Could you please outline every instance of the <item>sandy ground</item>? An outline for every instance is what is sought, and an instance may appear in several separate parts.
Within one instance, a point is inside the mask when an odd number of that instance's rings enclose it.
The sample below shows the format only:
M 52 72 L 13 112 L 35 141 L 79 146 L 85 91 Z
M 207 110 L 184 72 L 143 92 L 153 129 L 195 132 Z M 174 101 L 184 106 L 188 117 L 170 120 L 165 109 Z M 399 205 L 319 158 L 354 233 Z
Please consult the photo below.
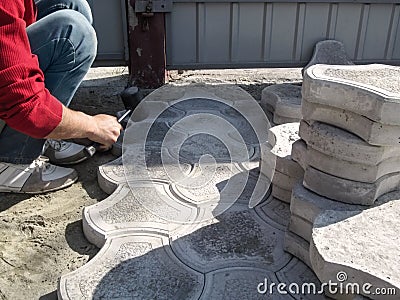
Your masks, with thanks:
M 83 235 L 81 221 L 82 209 L 104 199 L 108 196 L 100 189 L 97 183 L 97 167 L 116 158 L 108 153 L 102 153 L 75 167 L 79 174 L 80 180 L 71 187 L 64 190 L 43 195 L 33 196 L 0 193 L 0 300 L 9 299 L 57 299 L 56 289 L 59 277 L 76 269 L 83 265 L 95 255 L 100 250 L 87 241 Z M 300 69 L 254 69 L 252 70 L 210 70 L 198 71 L 170 72 L 169 79 L 171 84 L 185 84 L 194 82 L 227 83 L 238 85 L 245 89 L 256 99 L 260 100 L 262 88 L 277 83 L 301 83 L 301 74 Z M 72 103 L 72 108 L 84 111 L 90 114 L 103 113 L 109 113 L 113 114 L 124 108 L 118 96 L 128 82 L 127 70 L 123 67 L 116 68 L 93 68 L 78 91 Z

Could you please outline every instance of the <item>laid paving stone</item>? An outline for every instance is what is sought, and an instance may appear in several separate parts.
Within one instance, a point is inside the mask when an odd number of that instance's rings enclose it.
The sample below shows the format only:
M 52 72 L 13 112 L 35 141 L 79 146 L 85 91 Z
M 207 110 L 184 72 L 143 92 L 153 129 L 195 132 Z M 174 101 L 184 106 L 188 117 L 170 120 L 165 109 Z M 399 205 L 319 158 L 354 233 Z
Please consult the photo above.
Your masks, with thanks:
M 284 250 L 296 257 L 304 263 L 310 268 L 312 268 L 311 265 L 309 250 L 310 246 L 310 243 L 301 237 L 294 233 L 290 231 L 286 231 L 285 236 L 284 246 Z
M 328 155 L 351 162 L 375 166 L 387 159 L 392 159 L 400 156 L 400 146 L 374 146 L 369 144 L 350 132 L 342 129 L 338 127 L 319 122 L 313 122 L 310 124 L 304 121 L 300 121 L 299 134 L 306 143 L 314 149 Z
M 312 232 L 313 223 L 305 219 L 300 216 L 293 214 L 291 214 L 290 221 L 288 228 L 288 230 L 297 235 L 308 242 L 310 242 L 311 238 Z
M 174 230 L 182 224 L 191 223 L 197 218 L 198 213 L 196 208 L 185 203 L 179 202 L 168 190 L 168 185 L 158 183 L 144 182 L 129 185 L 127 184 L 120 185 L 114 193 L 103 201 L 91 206 L 85 208 L 83 214 L 83 230 L 86 238 L 92 243 L 101 248 L 104 244 L 108 236 L 130 230 L 139 230 L 151 232 L 155 230 L 167 234 L 170 230 Z
M 288 293 L 290 296 L 298 300 L 304 299 L 321 300 L 327 298 L 323 295 L 318 293 L 319 290 L 321 290 L 321 283 L 312 270 L 305 264 L 297 258 L 293 258 L 286 266 L 276 273 L 278 280 L 286 285 Z M 309 293 L 307 286 L 313 286 Z M 304 284 L 304 292 L 301 291 Z M 300 287 L 298 292 L 297 287 Z M 270 299 L 274 299 L 273 297 Z
M 363 205 L 372 205 L 378 197 L 386 193 L 400 189 L 400 172 L 385 175 L 373 183 L 366 183 L 344 179 L 324 173 L 312 167 L 308 166 L 305 172 L 303 183 L 305 187 L 306 187 L 318 194 L 340 202 Z
M 302 118 L 301 111 L 301 86 L 298 86 L 290 84 L 277 84 L 265 88 L 262 92 L 261 105 L 264 109 L 273 113 L 273 122 L 277 124 L 290 123 L 285 121 L 298 122 Z
M 361 294 L 372 299 L 397 299 L 400 292 L 400 265 L 398 259 L 398 253 L 400 253 L 400 242 L 398 232 L 398 223 L 400 219 L 400 199 L 398 192 L 396 197 L 386 203 L 370 209 L 362 211 L 326 211 L 318 216 L 314 223 L 310 253 L 311 263 L 315 272 L 320 280 L 324 282 L 333 281 L 331 282 L 355 283 L 361 286 L 366 283 L 370 283 L 371 293 L 376 288 L 393 288 L 397 295 L 383 295 L 366 294 L 361 288 Z
M 302 109 L 303 119 L 311 123 L 314 121 L 318 121 L 338 127 L 348 131 L 358 136 L 371 145 L 382 146 L 400 146 L 400 125 L 388 125 L 376 122 L 358 114 L 348 111 L 330 106 L 308 102 L 307 99 L 303 99 L 302 104 Z
M 128 235 L 117 236 L 109 238 L 98 254 L 84 266 L 69 274 L 62 276 L 59 284 L 58 299 L 169 299 L 198 299 L 202 292 L 204 284 L 204 275 L 184 265 L 174 254 L 169 246 L 167 237 L 159 234 L 151 233 L 132 233 Z
M 387 159 L 375 166 L 352 162 L 336 158 L 325 154 L 312 148 L 311 146 L 307 146 L 305 142 L 300 140 L 293 144 L 292 158 L 305 168 L 308 165 L 325 173 L 335 176 L 350 180 L 370 183 L 374 183 L 381 177 L 388 174 L 398 172 L 400 171 L 400 156 Z
M 208 221 L 195 225 L 188 235 L 187 229 L 183 234 L 178 232 L 172 236 L 172 240 L 171 245 L 175 254 L 187 265 L 201 272 L 208 272 L 227 267 L 258 267 L 273 272 L 277 271 L 287 264 L 291 256 L 283 251 L 283 238 L 284 232 L 278 230 L 266 223 L 255 213 L 246 206 L 242 205 L 234 205 L 230 209 Z
M 272 188 L 272 196 L 286 203 L 290 204 L 291 200 L 291 196 L 292 192 L 291 190 L 286 190 L 279 187 L 280 186 L 273 185 Z
M 141 149 L 136 148 L 136 151 L 129 152 L 136 156 L 135 158 L 125 157 L 125 164 L 122 157 L 103 165 L 98 168 L 98 182 L 101 189 L 108 194 L 112 194 L 119 184 L 123 184 L 127 182 L 129 177 L 129 181 L 151 179 L 169 182 L 172 173 L 176 177 L 180 173 L 183 177 L 189 175 L 192 170 L 192 166 L 185 163 L 170 165 L 168 166 L 168 170 L 166 170 L 161 161 L 161 153 L 158 147 L 153 148 L 148 148 L 146 152 Z M 130 160 L 133 164 L 128 164 Z
M 317 64 L 334 65 L 355 65 L 348 57 L 343 43 L 339 41 L 335 40 L 325 40 L 319 42 L 315 45 L 313 55 L 309 63 L 303 68 L 302 73 L 304 75 L 305 70 L 310 67 Z
M 304 74 L 303 85 L 303 98 L 310 102 L 346 110 L 383 124 L 400 125 L 400 121 L 398 117 L 400 109 L 400 85 L 398 79 L 400 75 L 400 68 L 394 66 L 373 64 L 371 65 L 343 66 L 317 65 L 309 67 Z
M 255 208 L 256 213 L 267 223 L 272 226 L 283 231 L 287 229 L 289 223 L 290 217 L 290 209 L 289 204 L 283 202 L 277 199 L 270 197 L 269 199 Z
M 261 300 L 266 298 L 268 293 L 268 284 L 279 284 L 275 274 L 271 272 L 267 272 L 263 269 L 244 267 L 234 267 L 232 268 L 222 269 L 215 271 L 206 274 L 206 279 L 204 292 L 200 300 L 209 300 L 230 299 L 235 300 L 250 299 Z M 289 299 L 286 295 L 275 294 L 273 299 Z M 267 282 L 267 286 L 265 286 L 265 282 Z M 264 289 L 267 292 L 264 294 Z

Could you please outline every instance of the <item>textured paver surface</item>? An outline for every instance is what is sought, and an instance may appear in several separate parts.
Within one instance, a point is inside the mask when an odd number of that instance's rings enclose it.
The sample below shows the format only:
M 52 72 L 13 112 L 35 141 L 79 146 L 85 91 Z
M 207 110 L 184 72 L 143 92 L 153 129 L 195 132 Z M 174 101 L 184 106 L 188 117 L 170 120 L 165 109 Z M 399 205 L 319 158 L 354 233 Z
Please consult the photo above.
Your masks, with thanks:
M 386 196 L 388 202 L 370 209 L 355 211 L 336 211 L 328 210 L 318 216 L 314 223 L 310 252 L 311 264 L 319 278 L 325 282 L 330 281 L 340 283 L 352 283 L 357 284 L 362 288 L 364 284 L 369 283 L 369 289 L 360 289 L 362 294 L 373 299 L 399 299 L 400 285 L 398 253 L 400 252 L 400 242 L 398 232 L 398 226 L 400 214 L 400 193 L 391 193 Z M 395 288 L 396 295 L 382 295 L 376 294 L 378 288 Z
M 323 295 L 279 294 L 276 290 L 273 295 L 267 294 L 268 284 L 319 283 L 313 272 L 303 263 L 284 250 L 284 236 L 290 218 L 289 205 L 270 196 L 270 180 L 258 169 L 261 153 L 261 146 L 267 143 L 268 124 L 258 104 L 245 91 L 235 87 L 197 85 L 177 87 L 166 86 L 149 95 L 128 125 L 124 138 L 122 157 L 99 168 L 99 184 L 110 196 L 100 203 L 85 208 L 83 218 L 84 233 L 91 242 L 101 247 L 101 251 L 85 266 L 61 278 L 58 293 L 60 299 L 261 299 L 270 298 L 276 299 L 324 299 Z
M 398 79 L 400 72 L 400 68 L 395 66 L 381 65 L 344 66 L 315 65 L 306 70 L 303 83 L 303 98 L 310 102 L 346 110 L 363 116 L 380 123 L 394 125 L 400 125 L 400 121 L 398 117 L 400 110 L 400 85 Z

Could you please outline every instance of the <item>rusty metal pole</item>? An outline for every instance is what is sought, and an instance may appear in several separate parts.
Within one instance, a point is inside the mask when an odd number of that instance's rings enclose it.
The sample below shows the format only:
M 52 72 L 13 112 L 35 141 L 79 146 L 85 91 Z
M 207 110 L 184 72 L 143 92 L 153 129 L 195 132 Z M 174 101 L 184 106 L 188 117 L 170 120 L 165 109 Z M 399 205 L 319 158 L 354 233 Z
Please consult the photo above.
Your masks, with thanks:
M 127 7 L 128 7 L 129 45 L 129 57 L 130 83 L 133 85 L 143 89 L 153 89 L 162 86 L 166 81 L 165 25 L 165 14 L 156 12 L 147 14 L 145 13 L 135 13 L 135 0 L 128 0 Z

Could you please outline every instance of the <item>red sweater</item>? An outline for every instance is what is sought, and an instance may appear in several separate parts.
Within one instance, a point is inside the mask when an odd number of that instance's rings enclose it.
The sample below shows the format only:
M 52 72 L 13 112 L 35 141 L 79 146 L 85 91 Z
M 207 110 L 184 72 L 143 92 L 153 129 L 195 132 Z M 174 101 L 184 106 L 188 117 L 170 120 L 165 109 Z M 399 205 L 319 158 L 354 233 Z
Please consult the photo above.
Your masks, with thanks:
M 44 75 L 39 67 L 38 58 L 32 54 L 26 31 L 26 27 L 35 22 L 36 18 L 36 8 L 33 0 L 0 0 L 0 119 L 4 120 L 9 126 L 30 136 L 37 138 L 42 138 L 48 135 L 61 122 L 62 116 L 62 104 L 54 97 L 49 92 L 45 87 L 44 80 Z

